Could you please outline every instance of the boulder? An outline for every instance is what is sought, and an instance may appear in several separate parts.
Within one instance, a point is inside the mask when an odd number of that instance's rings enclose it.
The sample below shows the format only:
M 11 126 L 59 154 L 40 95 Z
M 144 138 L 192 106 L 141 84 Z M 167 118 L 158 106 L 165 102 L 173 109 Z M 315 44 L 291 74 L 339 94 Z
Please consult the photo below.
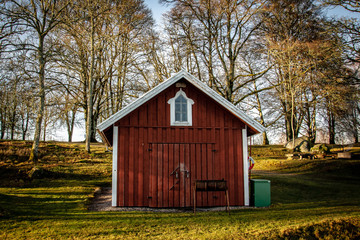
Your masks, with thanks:
M 337 155 L 338 159 L 351 159 L 352 157 L 352 156 L 351 152 L 339 152 Z
M 328 153 L 330 152 L 330 148 L 327 146 L 325 145 L 327 144 L 318 144 L 314 145 L 311 149 L 311 152 L 314 153 Z
M 293 140 L 290 141 L 284 146 L 288 149 L 301 152 L 309 152 L 310 148 L 310 143 L 309 138 L 304 136 L 305 137 L 296 138 L 293 142 Z

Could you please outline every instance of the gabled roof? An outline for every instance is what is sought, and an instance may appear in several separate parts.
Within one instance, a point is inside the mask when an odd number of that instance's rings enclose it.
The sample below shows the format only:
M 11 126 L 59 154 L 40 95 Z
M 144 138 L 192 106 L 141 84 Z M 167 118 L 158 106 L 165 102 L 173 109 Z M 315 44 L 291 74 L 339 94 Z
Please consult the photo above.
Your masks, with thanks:
M 127 106 L 111 116 L 100 124 L 97 127 L 100 132 L 102 132 L 124 117 L 154 97 L 158 94 L 174 84 L 175 83 L 183 78 L 185 79 L 222 106 L 228 110 L 240 119 L 247 125 L 252 128 L 259 133 L 265 131 L 265 128 L 261 124 L 254 120 L 250 118 L 243 112 L 230 102 L 225 99 L 212 89 L 189 73 L 183 69 L 151 90 L 149 91 Z

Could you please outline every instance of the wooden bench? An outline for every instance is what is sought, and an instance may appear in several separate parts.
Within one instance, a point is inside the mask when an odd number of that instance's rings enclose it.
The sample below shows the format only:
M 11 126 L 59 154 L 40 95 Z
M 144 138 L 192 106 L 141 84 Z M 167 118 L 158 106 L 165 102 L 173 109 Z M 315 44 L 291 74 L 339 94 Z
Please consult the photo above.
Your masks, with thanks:
M 195 180 L 193 188 L 194 190 L 194 216 L 196 213 L 196 192 L 200 192 L 217 191 L 221 191 L 225 192 L 226 210 L 228 213 L 230 209 L 229 206 L 229 199 L 228 192 L 227 181 L 222 179 L 223 180 Z

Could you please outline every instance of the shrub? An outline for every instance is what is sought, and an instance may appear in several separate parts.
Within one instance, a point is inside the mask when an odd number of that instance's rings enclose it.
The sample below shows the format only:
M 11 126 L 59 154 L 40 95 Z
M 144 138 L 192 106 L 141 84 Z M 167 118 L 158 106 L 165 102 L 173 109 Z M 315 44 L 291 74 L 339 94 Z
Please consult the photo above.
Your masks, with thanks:
M 343 219 L 341 220 L 333 220 L 301 227 L 293 229 L 288 229 L 284 231 L 279 233 L 271 234 L 262 239 L 289 239 L 293 240 L 304 239 L 325 239 L 329 240 L 344 239 L 360 239 L 360 224 L 359 219 Z

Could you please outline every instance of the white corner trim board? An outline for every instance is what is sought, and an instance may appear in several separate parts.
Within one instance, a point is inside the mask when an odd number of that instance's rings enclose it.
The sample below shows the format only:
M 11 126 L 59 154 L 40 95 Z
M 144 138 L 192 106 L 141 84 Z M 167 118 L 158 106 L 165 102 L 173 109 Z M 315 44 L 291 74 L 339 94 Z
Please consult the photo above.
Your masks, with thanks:
M 118 153 L 117 155 L 118 147 L 118 127 L 116 126 L 114 126 L 113 131 L 113 141 L 112 160 L 112 206 L 117 206 L 117 185 L 118 167 L 117 161 L 118 159 Z
M 249 206 L 249 177 L 248 173 L 249 169 L 248 162 L 248 152 L 247 133 L 247 128 L 243 129 L 242 130 L 242 136 L 243 154 L 243 163 L 244 189 L 244 204 L 245 206 Z

